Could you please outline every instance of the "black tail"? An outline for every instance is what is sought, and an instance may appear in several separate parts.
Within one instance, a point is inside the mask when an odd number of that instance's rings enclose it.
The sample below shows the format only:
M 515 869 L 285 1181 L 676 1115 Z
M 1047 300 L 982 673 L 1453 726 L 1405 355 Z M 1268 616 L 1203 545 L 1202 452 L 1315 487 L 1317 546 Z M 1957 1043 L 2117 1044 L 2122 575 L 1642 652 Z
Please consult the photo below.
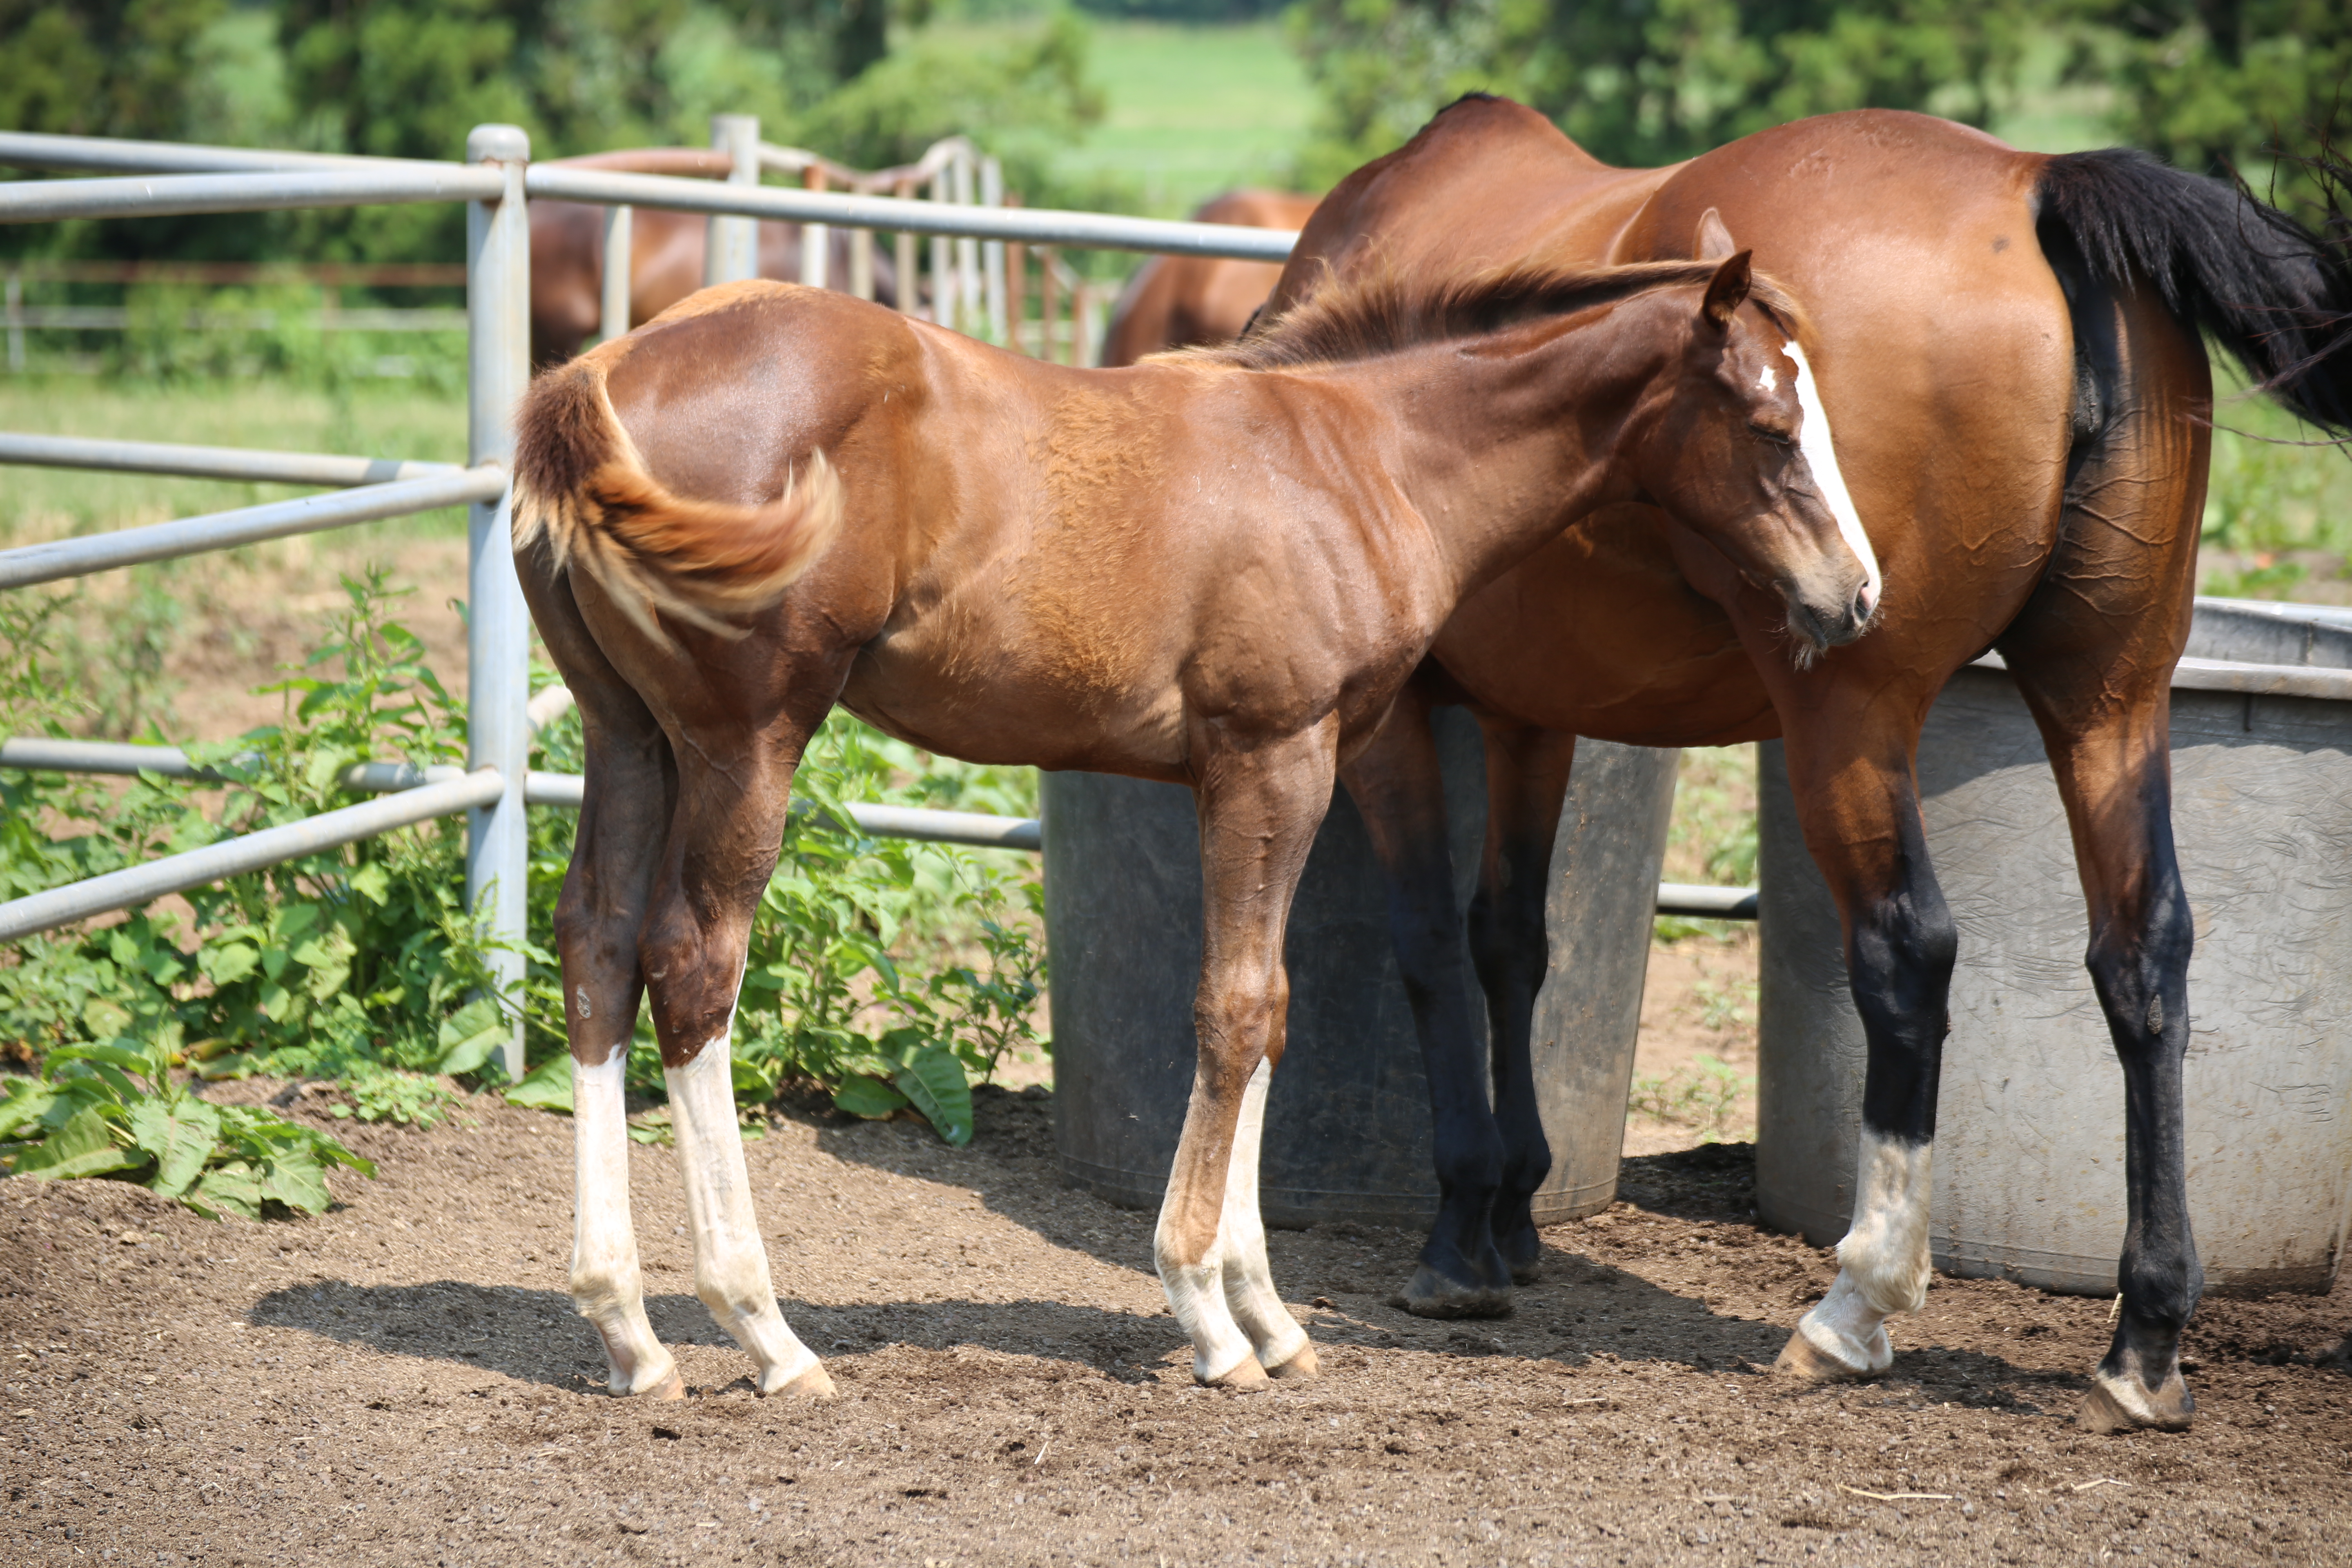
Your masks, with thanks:
M 2240 363 L 2257 384 L 2309 421 L 2337 436 L 2352 435 L 2352 245 L 2315 235 L 2295 220 L 2222 181 L 2181 172 L 2134 149 L 2112 149 L 2052 157 L 2042 170 L 2036 189 L 2042 248 L 2054 261 L 2070 251 L 2106 288 L 2118 290 L 2152 282 L 2176 319 L 2206 333 Z

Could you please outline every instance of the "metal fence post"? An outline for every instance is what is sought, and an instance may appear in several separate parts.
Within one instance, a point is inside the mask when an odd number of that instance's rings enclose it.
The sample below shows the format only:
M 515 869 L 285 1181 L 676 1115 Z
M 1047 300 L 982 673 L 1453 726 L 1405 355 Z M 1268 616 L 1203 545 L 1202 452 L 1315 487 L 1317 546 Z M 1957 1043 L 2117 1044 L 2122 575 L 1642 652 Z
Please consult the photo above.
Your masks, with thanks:
M 606 342 L 626 333 L 631 328 L 633 281 L 633 208 L 625 205 L 614 205 L 604 209 L 604 256 L 601 294 L 600 336 Z
M 704 286 L 753 279 L 760 274 L 758 223 L 754 218 L 714 216 L 708 219 Z M 757 185 L 761 180 L 759 121 L 756 116 L 714 114 L 711 118 L 712 147 L 727 153 L 733 161 L 729 184 Z
M 801 230 L 800 281 L 804 285 L 822 289 L 829 286 L 829 225 L 803 222 Z M 821 163 L 812 163 L 803 173 L 803 188 L 822 193 L 828 188 L 828 174 Z
M 982 314 L 985 305 L 980 279 L 979 240 L 970 237 L 959 237 L 953 241 L 957 320 L 952 323 L 957 330 L 979 337 L 986 330 L 973 319 Z M 978 205 L 975 161 L 969 152 L 960 151 L 950 162 L 952 200 L 958 205 L 969 207 Z
M 469 767 L 498 767 L 505 787 L 496 802 L 468 814 L 467 886 L 468 906 L 479 910 L 488 898 L 490 932 L 510 947 L 490 956 L 498 984 L 516 1007 L 515 1023 L 502 1049 L 509 1078 L 519 1080 L 525 1071 L 520 1016 L 528 904 L 528 836 L 524 796 L 529 742 L 527 713 L 530 619 L 513 562 L 508 498 L 470 507 L 468 666 Z M 529 379 L 529 216 L 522 187 L 530 144 L 522 129 L 495 124 L 476 127 L 467 136 L 467 162 L 498 163 L 505 176 L 505 195 L 497 202 L 467 205 L 467 306 L 469 320 L 469 462 L 495 462 L 510 473 L 516 447 L 511 416 Z
M 1000 346 L 1017 347 L 1009 341 L 1005 243 L 1001 239 L 982 242 L 988 336 Z M 985 206 L 1001 209 L 1005 204 L 1002 165 L 993 156 L 980 160 L 980 204 Z

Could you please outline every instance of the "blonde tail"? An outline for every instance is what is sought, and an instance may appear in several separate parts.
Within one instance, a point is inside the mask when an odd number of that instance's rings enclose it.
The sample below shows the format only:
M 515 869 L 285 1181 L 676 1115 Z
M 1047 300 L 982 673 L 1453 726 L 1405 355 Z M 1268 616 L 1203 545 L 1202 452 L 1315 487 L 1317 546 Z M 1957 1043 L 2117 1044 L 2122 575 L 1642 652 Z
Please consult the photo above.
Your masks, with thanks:
M 651 637 L 667 644 L 656 613 L 722 634 L 740 635 L 830 547 L 842 526 L 843 495 L 838 477 L 821 452 L 814 453 L 776 500 L 754 507 L 676 496 L 651 475 L 609 405 L 603 366 L 592 358 L 547 374 L 529 390 L 519 415 L 513 544 L 519 553 L 545 536 L 560 569 L 576 563 L 606 587 L 618 605 Z

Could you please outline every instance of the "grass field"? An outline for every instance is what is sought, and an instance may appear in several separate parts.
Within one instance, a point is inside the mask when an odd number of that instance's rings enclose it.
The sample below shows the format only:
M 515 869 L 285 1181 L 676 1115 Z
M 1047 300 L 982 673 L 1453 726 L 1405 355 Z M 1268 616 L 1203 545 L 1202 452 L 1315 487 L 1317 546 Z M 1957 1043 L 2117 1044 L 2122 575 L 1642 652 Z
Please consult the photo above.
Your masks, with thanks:
M 1063 171 L 1073 177 L 1111 172 L 1131 182 L 1151 216 L 1178 216 L 1220 192 L 1244 184 L 1284 185 L 1292 156 L 1314 116 L 1315 101 L 1302 65 L 1276 22 L 1198 26 L 1088 17 L 1091 79 L 1106 93 L 1107 118 L 1058 159 Z M 1012 19 L 936 23 L 930 35 L 982 46 L 1035 26 L 1035 20 Z

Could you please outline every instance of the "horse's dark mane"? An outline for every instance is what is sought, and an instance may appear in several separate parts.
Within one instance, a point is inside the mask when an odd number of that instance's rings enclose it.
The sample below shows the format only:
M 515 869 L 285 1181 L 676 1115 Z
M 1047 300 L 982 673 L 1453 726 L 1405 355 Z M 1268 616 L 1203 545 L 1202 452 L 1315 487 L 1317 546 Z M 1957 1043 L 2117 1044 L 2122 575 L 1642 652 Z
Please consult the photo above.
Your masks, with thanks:
M 1432 284 L 1378 268 L 1356 279 L 1329 281 L 1312 298 L 1229 345 L 1188 350 L 1158 358 L 1203 360 L 1237 368 L 1266 370 L 1374 358 L 1435 342 L 1494 332 L 1521 321 L 1588 309 L 1661 288 L 1706 286 L 1720 266 L 1716 261 L 1667 261 L 1583 270 L 1517 265 Z M 1801 336 L 1802 314 L 1793 300 L 1772 281 L 1758 274 L 1748 297 L 1791 339 Z

